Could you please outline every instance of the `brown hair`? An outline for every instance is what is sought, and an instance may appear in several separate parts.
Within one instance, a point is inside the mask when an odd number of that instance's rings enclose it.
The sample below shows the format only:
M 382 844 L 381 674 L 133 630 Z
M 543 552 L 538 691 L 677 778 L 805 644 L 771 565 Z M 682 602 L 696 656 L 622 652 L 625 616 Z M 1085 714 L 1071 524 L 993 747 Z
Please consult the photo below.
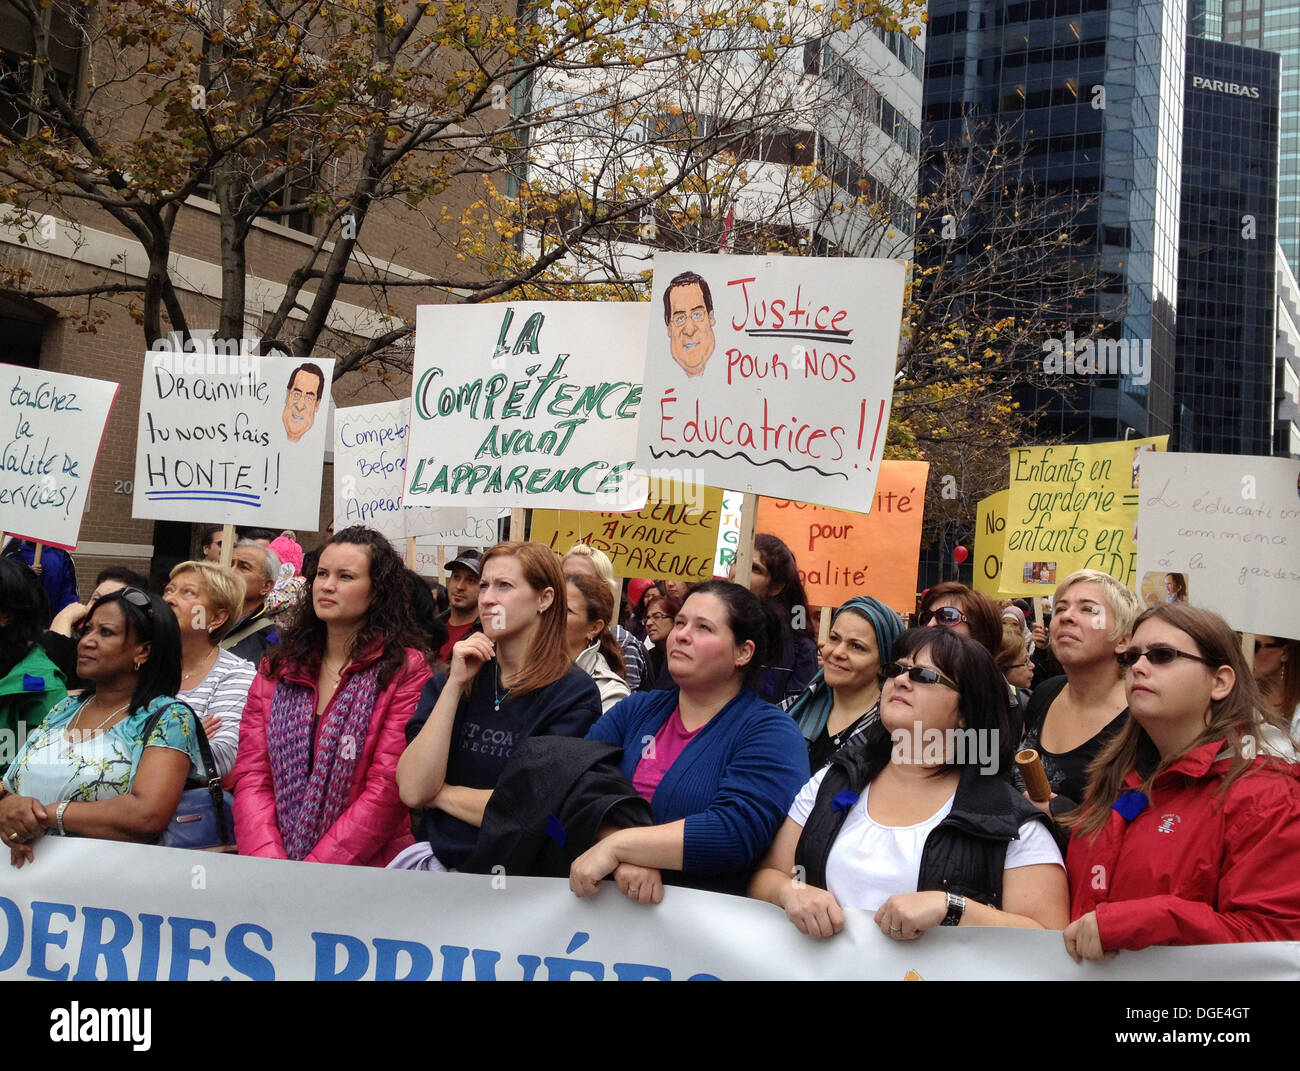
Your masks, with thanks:
M 1300 705 L 1300 639 L 1285 639 L 1281 637 L 1270 637 L 1273 641 L 1282 641 L 1284 658 L 1280 667 L 1280 680 L 1276 685 L 1272 682 L 1259 682 L 1262 695 L 1266 706 L 1272 708 L 1284 719 L 1289 718 Z M 1256 636 L 1257 641 L 1263 637 Z
M 995 659 L 998 669 L 1005 674 L 1024 662 L 1028 656 L 1023 631 L 1017 623 L 1005 620 L 1003 624 L 1002 640 Z
M 565 582 L 558 557 L 550 547 L 535 541 L 498 543 L 483 554 L 480 564 L 480 578 L 484 575 L 488 562 L 495 558 L 509 556 L 518 560 L 524 580 L 533 591 L 540 593 L 550 588 L 553 594 L 552 602 L 541 614 L 521 673 L 511 681 L 502 681 L 516 696 L 535 691 L 554 683 L 563 677 L 571 665 L 565 641 L 565 628 L 567 613 Z
M 1142 613 L 1134 623 L 1133 634 L 1147 620 L 1159 620 L 1185 633 L 1192 640 L 1200 656 L 1206 660 L 1207 673 L 1228 665 L 1236 675 L 1233 689 L 1224 698 L 1210 701 L 1208 724 L 1180 754 L 1161 757 L 1140 721 L 1130 716 L 1123 728 L 1102 750 L 1088 767 L 1089 787 L 1081 808 L 1057 820 L 1081 834 L 1095 834 L 1108 823 L 1111 806 L 1123 791 L 1127 775 L 1137 769 L 1143 776 L 1142 791 L 1150 798 L 1156 777 L 1187 753 L 1210 742 L 1223 742 L 1235 756 L 1218 794 L 1222 797 L 1235 780 L 1254 766 L 1256 748 L 1244 743 L 1245 738 L 1259 733 L 1266 724 L 1281 726 L 1280 719 L 1263 710 L 1260 694 L 1232 630 L 1222 618 L 1209 611 L 1177 604 L 1155 606 Z
M 987 650 L 992 657 L 996 658 L 1002 642 L 1002 623 L 1000 611 L 991 598 L 964 585 L 956 582 L 943 582 L 929 589 L 921 605 L 922 615 L 937 602 L 944 601 L 956 603 L 966 617 L 972 638 Z
M 614 611 L 613 597 L 609 588 L 602 580 L 583 574 L 572 574 L 566 577 L 566 582 L 578 589 L 586 604 L 586 616 L 588 625 L 600 621 L 605 625 L 596 638 L 602 655 L 613 671 L 621 677 L 625 677 L 626 670 L 621 647 L 609 628 L 610 618 Z

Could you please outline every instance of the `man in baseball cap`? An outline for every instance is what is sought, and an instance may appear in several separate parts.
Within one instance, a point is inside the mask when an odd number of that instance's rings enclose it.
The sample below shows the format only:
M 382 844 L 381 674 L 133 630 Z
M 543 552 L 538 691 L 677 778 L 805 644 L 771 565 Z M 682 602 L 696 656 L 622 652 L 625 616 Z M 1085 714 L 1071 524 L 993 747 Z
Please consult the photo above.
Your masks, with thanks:
M 460 552 L 445 568 L 449 575 L 447 583 L 449 609 L 439 617 L 447 627 L 448 639 L 438 652 L 438 672 L 445 671 L 450 660 L 452 647 L 470 633 L 481 628 L 478 616 L 478 598 L 482 552 L 476 549 L 467 549 Z

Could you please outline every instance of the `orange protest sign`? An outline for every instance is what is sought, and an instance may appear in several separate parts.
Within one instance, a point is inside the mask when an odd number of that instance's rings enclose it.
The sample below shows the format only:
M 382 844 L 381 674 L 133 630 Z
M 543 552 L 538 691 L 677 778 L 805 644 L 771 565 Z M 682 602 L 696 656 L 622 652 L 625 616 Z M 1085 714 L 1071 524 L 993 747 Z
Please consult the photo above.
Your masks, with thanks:
M 857 513 L 777 499 L 760 498 L 756 531 L 778 535 L 793 551 L 810 605 L 837 605 L 856 595 L 871 595 L 902 613 L 911 613 L 915 607 L 916 582 L 928 463 L 913 461 L 885 461 L 882 467 L 870 514 Z

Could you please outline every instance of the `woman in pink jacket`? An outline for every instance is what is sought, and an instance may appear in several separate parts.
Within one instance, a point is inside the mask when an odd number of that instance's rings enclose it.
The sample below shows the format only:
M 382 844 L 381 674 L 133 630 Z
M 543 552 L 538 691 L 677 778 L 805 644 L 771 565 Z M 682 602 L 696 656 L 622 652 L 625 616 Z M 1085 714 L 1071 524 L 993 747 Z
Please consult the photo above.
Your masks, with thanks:
M 405 744 L 405 730 L 430 671 L 406 595 L 408 589 L 402 561 L 381 534 L 358 525 L 336 533 L 322 550 L 311 590 L 312 597 L 262 663 L 245 708 L 235 770 L 235 833 L 240 854 L 342 864 L 382 866 L 411 842 L 408 812 L 399 799 L 394 773 Z
M 1229 625 L 1214 613 L 1177 604 L 1149 609 L 1138 618 L 1131 642 L 1116 656 L 1125 673 L 1130 721 L 1095 759 L 1085 804 L 1064 822 L 1075 828 L 1067 859 L 1073 920 L 1063 933 L 1067 951 L 1076 961 L 1108 959 L 1118 951 L 1152 946 L 1300 940 L 1300 769 L 1286 733 L 1271 713 L 1262 711 L 1258 691 Z

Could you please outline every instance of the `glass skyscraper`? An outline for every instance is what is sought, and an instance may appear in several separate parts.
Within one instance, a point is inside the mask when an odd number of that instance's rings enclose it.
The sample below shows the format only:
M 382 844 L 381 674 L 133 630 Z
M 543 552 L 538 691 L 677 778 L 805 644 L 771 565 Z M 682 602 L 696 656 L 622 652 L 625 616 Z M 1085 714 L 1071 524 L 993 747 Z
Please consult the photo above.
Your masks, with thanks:
M 1175 393 L 1179 405 L 1177 442 L 1180 450 L 1232 454 L 1270 454 L 1273 446 L 1273 405 L 1279 106 L 1279 58 L 1277 54 L 1190 37 L 1187 43 L 1187 87 L 1183 139 L 1183 178 Z
M 1176 449 L 1267 454 L 1273 322 L 1272 248 L 1276 230 L 1277 62 L 1260 52 L 1191 39 L 1188 31 L 1208 32 L 1231 4 L 1175 0 L 931 0 L 922 129 L 931 149 L 958 147 L 977 127 L 973 118 L 997 120 L 1025 145 L 1027 178 L 1048 197 L 1074 200 L 1078 243 L 1069 252 L 1090 282 L 1063 313 L 1078 338 L 1099 330 L 1102 339 L 1147 345 L 1146 376 L 1116 374 L 1064 377 L 1059 391 L 1038 391 L 1023 401 L 1047 407 L 1042 433 L 1092 441 L 1170 433 Z M 1199 80 L 1251 86 L 1259 96 L 1204 88 Z

